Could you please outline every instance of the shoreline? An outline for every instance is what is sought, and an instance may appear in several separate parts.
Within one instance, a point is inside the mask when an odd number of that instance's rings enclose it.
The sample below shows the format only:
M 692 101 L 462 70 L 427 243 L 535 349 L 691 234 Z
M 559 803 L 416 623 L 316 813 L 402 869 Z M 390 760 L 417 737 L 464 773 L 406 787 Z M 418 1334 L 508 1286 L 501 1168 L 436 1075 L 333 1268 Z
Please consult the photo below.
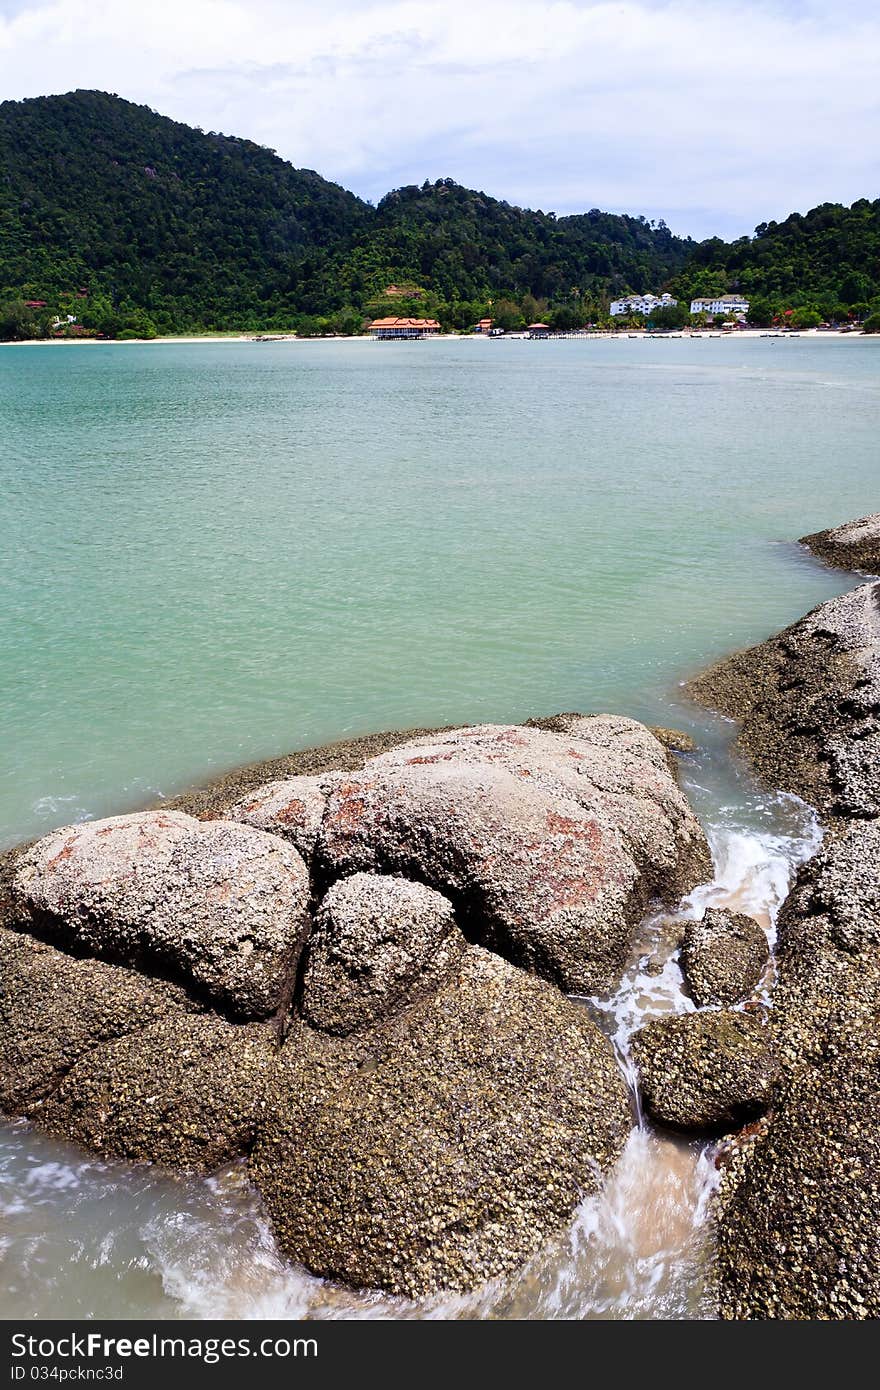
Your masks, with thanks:
M 312 344 L 371 342 L 376 340 L 365 334 L 302 338 L 294 334 L 242 334 L 203 334 L 161 335 L 154 338 L 117 339 L 67 338 L 33 339 L 0 343 L 0 348 L 131 346 L 157 346 L 179 344 L 203 344 L 283 343 Z M 764 329 L 749 329 L 731 333 L 720 333 L 714 330 L 678 331 L 667 334 L 650 334 L 640 328 L 614 332 L 592 331 L 551 334 L 540 341 L 615 341 L 711 339 L 715 341 L 772 338 L 776 340 L 862 340 L 874 337 L 880 342 L 880 334 L 866 334 L 860 330 L 846 333 L 814 329 L 791 332 L 780 332 Z M 481 334 L 442 333 L 421 341 L 462 341 L 477 342 L 530 341 L 524 333 L 513 332 L 502 338 L 491 339 Z

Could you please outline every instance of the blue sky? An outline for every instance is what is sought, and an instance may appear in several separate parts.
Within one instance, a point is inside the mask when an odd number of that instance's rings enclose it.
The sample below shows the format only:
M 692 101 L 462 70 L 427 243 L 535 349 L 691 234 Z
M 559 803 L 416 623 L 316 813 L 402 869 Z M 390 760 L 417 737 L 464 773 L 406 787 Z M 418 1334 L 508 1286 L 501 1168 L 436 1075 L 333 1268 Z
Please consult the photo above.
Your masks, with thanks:
M 0 93 L 14 99 L 89 86 L 109 90 L 193 125 L 250 137 L 374 200 L 396 185 L 446 175 L 519 204 L 564 212 L 599 207 L 665 219 L 674 230 L 699 237 L 749 233 L 758 222 L 825 202 L 880 194 L 880 6 L 869 0 L 636 0 L 602 4 L 583 0 L 160 0 L 0 0 Z

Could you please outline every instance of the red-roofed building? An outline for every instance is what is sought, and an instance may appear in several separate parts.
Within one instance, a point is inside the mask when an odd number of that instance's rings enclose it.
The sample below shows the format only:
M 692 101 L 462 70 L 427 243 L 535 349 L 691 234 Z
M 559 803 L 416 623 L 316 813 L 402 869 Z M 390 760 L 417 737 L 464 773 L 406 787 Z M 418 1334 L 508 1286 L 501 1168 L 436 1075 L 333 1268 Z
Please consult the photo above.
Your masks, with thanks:
M 26 307 L 32 309 L 39 309 L 47 307 L 47 302 L 42 300 L 28 300 L 24 302 Z
M 439 333 L 440 325 L 438 321 L 430 319 L 387 317 L 375 320 L 369 326 L 369 331 L 376 339 L 420 339 Z

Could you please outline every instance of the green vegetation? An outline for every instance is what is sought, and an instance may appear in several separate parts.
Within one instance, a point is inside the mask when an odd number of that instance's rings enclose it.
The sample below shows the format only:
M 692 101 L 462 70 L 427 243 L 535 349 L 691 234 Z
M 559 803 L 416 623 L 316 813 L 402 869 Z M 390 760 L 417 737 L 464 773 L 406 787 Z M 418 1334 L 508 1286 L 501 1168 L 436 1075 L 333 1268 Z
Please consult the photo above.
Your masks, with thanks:
M 83 91 L 0 106 L 0 301 L 46 300 L 32 327 L 46 333 L 57 315 L 75 314 L 82 328 L 116 336 L 223 329 L 352 332 L 378 312 L 437 316 L 445 327 L 468 328 L 501 295 L 513 300 L 520 318 L 528 317 L 527 298 L 565 308 L 574 323 L 600 313 L 609 296 L 634 283 L 663 281 L 684 266 L 691 244 L 642 219 L 593 212 L 572 218 L 523 210 L 445 181 L 395 191 L 374 208 L 311 171 L 299 170 L 252 142 L 191 129 L 107 93 Z M 394 282 L 410 293 L 387 298 L 383 291 Z
M 82 324 L 113 334 L 217 328 L 287 327 L 295 304 L 299 265 L 326 240 L 329 228 L 343 242 L 367 223 L 371 211 L 356 197 L 310 171 L 296 170 L 268 150 L 246 141 L 197 131 L 106 93 L 81 91 L 69 95 L 0 104 L 0 298 L 42 299 L 56 312 L 76 314 Z
M 765 327 L 791 312 L 792 327 L 805 327 L 858 320 L 880 308 L 880 200 L 860 199 L 850 207 L 824 203 L 804 215 L 794 213 L 781 223 L 771 222 L 758 227 L 753 238 L 744 237 L 728 245 L 715 238 L 697 245 L 683 272 L 672 279 L 672 292 L 683 298 L 738 291 L 750 300 L 749 322 Z
M 654 310 L 647 321 L 647 327 L 654 329 L 678 329 L 691 325 L 692 317 L 689 311 L 689 303 L 682 301 L 674 306 L 662 307 Z
M 684 328 L 691 297 L 739 290 L 751 299 L 750 320 L 761 326 L 783 321 L 794 327 L 859 320 L 880 311 L 880 202 L 861 200 L 850 209 L 831 204 L 758 228 L 754 238 L 697 243 L 674 236 L 664 224 L 596 211 L 567 217 L 515 207 L 445 179 L 395 190 L 373 207 L 310 170 L 297 170 L 270 151 L 248 141 L 188 128 L 110 94 L 82 90 L 67 95 L 0 104 L 0 338 L 109 336 L 134 338 L 181 332 L 295 331 L 308 335 L 358 332 L 371 317 L 394 314 L 437 318 L 445 329 L 466 330 L 486 314 L 508 331 L 539 319 L 560 330 L 607 323 L 609 299 L 630 291 L 671 289 L 681 303 L 654 313 L 650 328 Z

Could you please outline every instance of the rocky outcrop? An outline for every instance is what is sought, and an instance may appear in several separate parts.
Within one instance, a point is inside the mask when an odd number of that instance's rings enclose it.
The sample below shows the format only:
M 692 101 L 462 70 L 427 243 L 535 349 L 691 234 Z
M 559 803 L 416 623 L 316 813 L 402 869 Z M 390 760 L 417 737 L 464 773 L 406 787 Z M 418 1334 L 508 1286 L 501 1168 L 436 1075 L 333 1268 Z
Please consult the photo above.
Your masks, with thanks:
M 152 811 L 67 827 L 44 838 L 19 857 L 11 890 L 19 919 L 70 950 L 169 976 L 195 989 L 198 994 L 240 1017 L 266 1017 L 282 1006 L 292 987 L 299 953 L 308 930 L 309 876 L 300 855 L 276 836 L 223 820 L 204 824 L 178 812 Z
M 821 605 L 776 637 L 718 664 L 689 685 L 692 695 L 703 703 L 741 721 L 738 744 L 767 784 L 802 796 L 829 817 L 872 817 L 880 815 L 880 585 L 869 583 Z
M 335 884 L 328 892 L 317 915 L 315 930 L 310 943 L 302 993 L 302 1009 L 305 1017 L 314 1027 L 343 1036 L 389 1017 L 417 999 L 435 992 L 460 963 L 467 944 L 455 921 L 452 905 L 440 894 L 420 884 L 393 877 L 356 874 Z
M 686 982 L 692 998 L 699 1007 L 736 1004 L 749 996 L 761 979 L 769 960 L 769 946 L 766 934 L 759 924 L 745 914 L 709 908 L 701 920 L 688 923 L 682 944 L 680 959 Z
M 766 1108 L 779 1070 L 766 1021 L 761 1015 L 727 1010 L 678 1014 L 653 1020 L 634 1035 L 631 1048 L 638 1067 L 645 1110 L 660 1124 L 679 1130 L 727 1133 L 757 1118 Z
M 772 1119 L 737 1152 L 722 1182 L 716 1263 L 721 1315 L 726 1318 L 823 1319 L 877 1319 L 880 1315 L 880 1241 L 876 1219 L 880 1194 L 880 1018 L 851 1029 L 821 1064 L 795 1069 L 776 1101 Z
M 773 1114 L 752 1141 L 735 1151 L 722 1185 L 718 1221 L 718 1282 L 721 1313 L 727 1318 L 876 1318 L 880 1313 L 880 1255 L 876 1219 L 880 1185 L 880 822 L 873 820 L 838 829 L 816 857 L 804 865 L 780 916 L 772 1031 L 787 1079 L 775 1098 Z
M 806 1063 L 818 1063 L 850 1033 L 869 1024 L 880 1011 L 880 820 L 856 821 L 836 831 L 813 859 L 803 866 L 779 917 L 777 949 L 777 981 L 774 992 L 773 1022 L 781 1057 L 789 1070 Z
M 801 538 L 800 542 L 832 567 L 871 574 L 880 574 L 880 513 L 876 513 Z
M 735 1145 L 721 1188 L 717 1214 L 717 1280 L 721 1315 L 730 1318 L 876 1318 L 880 1312 L 880 1248 L 875 1221 L 880 1188 L 880 1088 L 880 586 L 871 582 L 821 606 L 778 636 L 714 668 L 692 687 L 700 698 L 743 721 L 739 744 L 767 782 L 802 795 L 822 810 L 827 835 L 820 852 L 802 867 L 780 914 L 770 1029 L 783 1074 L 770 1114 L 746 1142 Z M 880 518 L 872 517 L 803 540 L 831 565 L 877 570 Z
M 601 1175 L 620 1152 L 631 1126 L 626 1090 L 609 1045 L 584 1012 L 553 989 L 478 947 L 470 947 L 445 986 L 380 1029 L 339 1039 L 297 1022 L 282 1050 L 273 1097 L 251 1164 L 284 1252 L 316 1272 L 354 1285 L 377 1286 L 412 1297 L 441 1288 L 466 1289 L 517 1267 L 569 1218 L 579 1200 L 597 1188 Z
M 675 899 L 709 874 L 710 860 L 703 832 L 673 778 L 662 746 L 636 721 L 607 717 L 571 717 L 560 731 L 507 726 L 477 726 L 411 742 L 369 761 L 362 773 L 333 781 L 316 849 L 317 871 L 329 880 L 357 872 L 400 874 L 426 883 L 451 898 L 469 936 L 568 991 L 590 993 L 606 990 L 617 981 L 626 958 L 631 927 L 653 895 Z
M 627 951 L 630 924 L 654 895 L 674 899 L 710 872 L 706 840 L 675 782 L 665 748 L 632 720 L 568 715 L 538 727 L 487 726 L 409 740 L 373 739 L 364 767 L 328 767 L 319 755 L 273 768 L 283 774 L 262 782 L 248 777 L 190 798 L 204 819 L 170 808 L 69 827 L 0 860 L 0 1104 L 105 1156 L 205 1171 L 248 1154 L 283 1249 L 321 1274 L 413 1295 L 442 1287 L 465 1288 L 515 1267 L 566 1221 L 621 1151 L 631 1124 L 627 1090 L 610 1045 L 583 1009 L 517 964 L 582 989 L 616 982 Z M 513 956 L 512 963 L 468 940 L 475 938 Z

